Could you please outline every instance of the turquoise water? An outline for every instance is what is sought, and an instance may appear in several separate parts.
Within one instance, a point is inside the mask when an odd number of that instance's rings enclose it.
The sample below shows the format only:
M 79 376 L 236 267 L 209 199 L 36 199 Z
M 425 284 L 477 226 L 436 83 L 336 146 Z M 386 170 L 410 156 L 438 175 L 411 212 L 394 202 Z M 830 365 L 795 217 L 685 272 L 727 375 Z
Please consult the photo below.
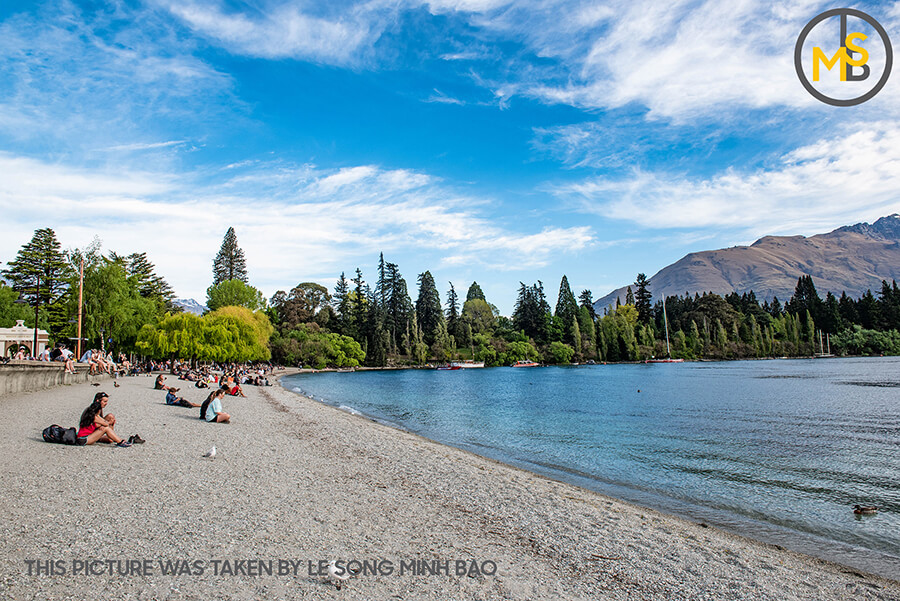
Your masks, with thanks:
M 450 371 L 417 370 L 306 374 L 283 378 L 284 387 L 439 441 L 615 496 L 891 577 L 900 578 L 900 358 L 871 358 L 530 368 L 499 368 Z M 877 504 L 880 513 L 860 518 L 851 513 L 853 504 Z

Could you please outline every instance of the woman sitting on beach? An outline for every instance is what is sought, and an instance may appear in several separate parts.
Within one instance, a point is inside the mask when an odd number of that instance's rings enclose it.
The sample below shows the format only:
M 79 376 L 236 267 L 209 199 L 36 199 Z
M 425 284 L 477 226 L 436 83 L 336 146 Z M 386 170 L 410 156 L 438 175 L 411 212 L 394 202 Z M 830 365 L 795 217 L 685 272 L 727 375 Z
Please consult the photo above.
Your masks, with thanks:
M 222 407 L 221 400 L 227 389 L 223 387 L 211 392 L 201 409 L 201 418 L 208 422 L 223 423 L 229 423 L 230 415 L 224 412 Z
M 173 387 L 171 387 L 165 384 L 166 379 L 164 375 L 159 374 L 156 379 L 154 388 L 158 390 L 165 390 L 169 391 L 176 392 L 180 389 Z
M 236 382 L 233 375 L 229 374 L 225 382 L 225 386 L 229 395 L 234 396 L 238 396 L 245 397 L 245 395 L 240 384 Z
M 78 437 L 86 437 L 86 444 L 90 445 L 96 442 L 106 442 L 113 443 L 120 447 L 131 447 L 131 443 L 124 441 L 114 431 L 115 417 L 111 414 L 103 417 L 103 410 L 108 402 L 108 395 L 103 392 L 98 392 L 90 406 L 83 412 L 80 420 Z

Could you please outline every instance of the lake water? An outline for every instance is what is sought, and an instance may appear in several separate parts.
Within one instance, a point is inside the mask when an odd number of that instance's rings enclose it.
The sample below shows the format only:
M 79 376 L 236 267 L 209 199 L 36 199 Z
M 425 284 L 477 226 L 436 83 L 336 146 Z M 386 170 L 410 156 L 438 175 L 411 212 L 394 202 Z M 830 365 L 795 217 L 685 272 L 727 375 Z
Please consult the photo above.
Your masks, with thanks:
M 496 368 L 453 371 L 414 370 L 303 374 L 282 379 L 286 388 L 445 443 L 614 496 L 894 578 L 900 577 L 900 358 L 867 358 L 531 368 Z M 877 515 L 858 517 L 852 513 L 853 504 L 878 505 Z

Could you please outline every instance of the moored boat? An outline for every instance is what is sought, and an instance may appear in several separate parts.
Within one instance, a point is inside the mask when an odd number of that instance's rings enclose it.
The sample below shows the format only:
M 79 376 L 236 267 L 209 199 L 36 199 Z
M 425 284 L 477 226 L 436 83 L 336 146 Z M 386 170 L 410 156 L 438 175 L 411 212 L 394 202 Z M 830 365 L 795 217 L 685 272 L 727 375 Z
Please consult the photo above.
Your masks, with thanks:
M 510 366 L 513 367 L 539 367 L 538 363 L 528 360 L 519 360 Z
M 451 363 L 451 367 L 456 367 L 464 369 L 475 368 L 484 368 L 486 364 L 482 361 L 478 362 L 471 360 L 467 360 L 460 362 L 455 362 Z

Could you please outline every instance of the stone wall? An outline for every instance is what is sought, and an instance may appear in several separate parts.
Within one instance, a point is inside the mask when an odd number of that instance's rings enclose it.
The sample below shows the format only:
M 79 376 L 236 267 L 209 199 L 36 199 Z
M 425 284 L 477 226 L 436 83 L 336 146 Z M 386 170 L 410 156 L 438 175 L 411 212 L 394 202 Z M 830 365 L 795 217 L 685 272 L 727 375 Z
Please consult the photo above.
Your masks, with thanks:
M 0 396 L 47 389 L 58 386 L 93 381 L 101 381 L 109 379 L 109 374 L 96 375 L 92 376 L 88 374 L 88 365 L 76 365 L 77 374 L 65 374 L 63 363 L 53 362 L 27 361 L 12 361 L 6 364 L 0 364 Z

